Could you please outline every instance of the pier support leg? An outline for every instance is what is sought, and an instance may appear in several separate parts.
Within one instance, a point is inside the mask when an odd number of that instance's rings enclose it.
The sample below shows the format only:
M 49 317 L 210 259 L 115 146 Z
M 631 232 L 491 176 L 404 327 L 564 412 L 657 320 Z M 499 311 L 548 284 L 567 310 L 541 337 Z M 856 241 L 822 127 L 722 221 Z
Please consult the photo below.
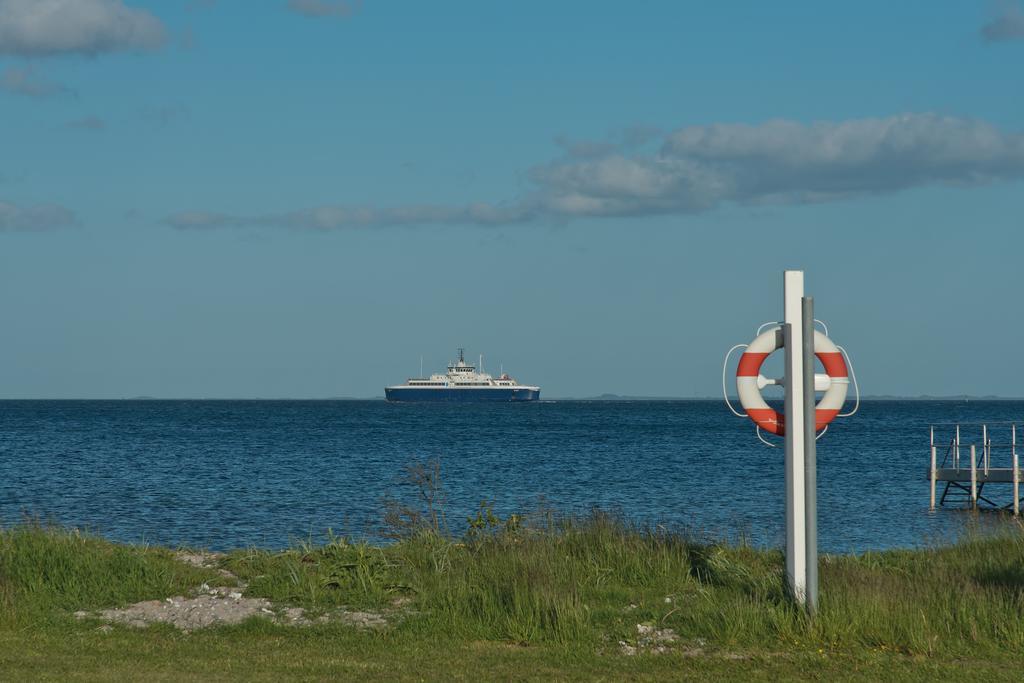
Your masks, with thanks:
M 990 440 L 988 436 L 987 425 L 983 425 L 983 469 L 986 476 L 988 475 L 989 471 L 990 449 Z
M 936 506 L 937 468 L 936 470 L 937 458 L 936 447 L 931 445 L 930 489 L 930 509 L 934 511 Z
M 971 505 L 972 509 L 977 509 L 977 473 L 976 448 L 974 444 L 972 444 L 970 449 L 971 467 Z
M 1013 424 L 1012 431 L 1012 457 L 1013 477 L 1013 512 L 1015 516 L 1019 516 L 1020 512 L 1020 507 L 1019 503 L 1020 499 L 1019 491 L 1020 481 L 1020 473 L 1018 457 L 1016 446 L 1016 428 Z
M 958 423 L 956 426 L 955 438 L 954 457 L 955 468 L 958 470 L 960 469 L 960 427 Z

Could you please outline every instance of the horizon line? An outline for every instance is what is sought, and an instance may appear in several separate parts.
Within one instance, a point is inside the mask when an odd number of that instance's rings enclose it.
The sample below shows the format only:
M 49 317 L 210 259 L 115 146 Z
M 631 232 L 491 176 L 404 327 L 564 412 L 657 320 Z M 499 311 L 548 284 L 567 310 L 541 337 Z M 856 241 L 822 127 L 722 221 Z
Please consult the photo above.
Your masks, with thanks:
M 162 397 L 143 395 L 125 397 L 0 397 L 0 401 L 340 401 L 387 401 L 384 396 L 355 397 L 349 396 L 303 397 L 188 397 Z M 664 401 L 722 401 L 722 396 L 654 396 L 605 393 L 600 395 L 579 397 L 573 396 L 563 396 L 540 399 L 544 401 L 647 401 L 651 402 Z M 965 394 L 933 395 L 928 394 L 908 395 L 879 394 L 862 396 L 861 401 L 917 400 L 921 401 L 978 400 L 1001 401 L 1024 401 L 1024 397 Z M 738 397 L 730 395 L 730 401 L 738 401 Z

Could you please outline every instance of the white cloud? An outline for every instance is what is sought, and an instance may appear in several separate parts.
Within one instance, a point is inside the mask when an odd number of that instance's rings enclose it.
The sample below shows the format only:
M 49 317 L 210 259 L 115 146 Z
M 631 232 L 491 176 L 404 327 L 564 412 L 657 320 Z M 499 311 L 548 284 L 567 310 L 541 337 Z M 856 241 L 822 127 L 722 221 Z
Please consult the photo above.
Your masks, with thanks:
M 991 42 L 1017 40 L 1024 40 L 1024 9 L 1019 5 L 1004 1 L 1000 14 L 982 27 L 981 32 L 984 39 Z
M 67 209 L 58 205 L 50 204 L 45 204 L 30 206 L 20 206 L 10 203 L 0 201 L 0 232 L 16 231 L 35 232 L 52 230 L 72 226 L 77 222 L 74 213 Z
M 502 225 L 526 221 L 534 217 L 529 209 L 521 204 L 501 205 L 479 203 L 461 206 L 413 205 L 391 208 L 348 206 L 323 206 L 284 213 L 247 216 L 235 216 L 216 212 L 196 211 L 179 212 L 168 217 L 165 222 L 173 227 L 184 230 L 205 230 L 230 227 L 270 226 L 312 230 L 331 230 L 347 228 L 388 227 L 415 224 L 445 224 Z
M 120 0 L 0 0 L 0 54 L 36 57 L 72 53 L 92 55 L 123 50 L 147 50 L 159 48 L 165 40 L 165 30 L 161 21 L 147 11 L 128 7 Z
M 8 66 L 0 74 L 0 89 L 15 94 L 36 98 L 45 98 L 60 94 L 66 94 L 72 91 L 62 85 L 48 81 L 37 74 L 34 67 L 30 66 L 23 68 Z
M 358 8 L 359 2 L 350 2 L 346 0 L 289 0 L 288 8 L 294 12 L 312 17 L 348 17 Z
M 530 170 L 531 188 L 525 195 L 501 204 L 479 203 L 453 206 L 415 205 L 382 208 L 335 205 L 271 214 L 178 213 L 166 220 L 176 228 L 214 228 L 248 226 L 275 226 L 326 230 L 330 229 L 430 224 L 500 225 L 539 220 L 563 221 L 583 217 L 667 215 L 701 212 L 730 204 L 795 204 L 835 200 L 933 185 L 970 185 L 1024 178 L 1024 135 L 1004 132 L 984 121 L 927 114 L 908 114 L 899 116 L 806 124 L 779 119 L 758 125 L 726 124 L 684 127 L 662 136 L 657 150 L 640 153 L 633 142 L 569 144 L 569 155 Z

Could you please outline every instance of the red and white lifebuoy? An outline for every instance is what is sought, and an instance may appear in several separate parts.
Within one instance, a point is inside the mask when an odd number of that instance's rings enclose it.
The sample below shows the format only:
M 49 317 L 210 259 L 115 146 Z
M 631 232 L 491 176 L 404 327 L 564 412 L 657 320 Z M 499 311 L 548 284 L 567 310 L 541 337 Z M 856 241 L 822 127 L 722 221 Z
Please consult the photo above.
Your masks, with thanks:
M 780 436 L 785 434 L 785 422 L 784 415 L 770 407 L 763 398 L 759 381 L 760 369 L 768 356 L 785 345 L 782 328 L 775 327 L 761 334 L 752 341 L 741 357 L 737 368 L 736 379 L 738 397 L 747 414 L 761 429 Z M 845 401 L 849 385 L 848 367 L 838 347 L 822 332 L 814 330 L 814 352 L 824 367 L 830 383 L 816 407 L 815 416 L 816 430 L 820 431 L 838 415 Z

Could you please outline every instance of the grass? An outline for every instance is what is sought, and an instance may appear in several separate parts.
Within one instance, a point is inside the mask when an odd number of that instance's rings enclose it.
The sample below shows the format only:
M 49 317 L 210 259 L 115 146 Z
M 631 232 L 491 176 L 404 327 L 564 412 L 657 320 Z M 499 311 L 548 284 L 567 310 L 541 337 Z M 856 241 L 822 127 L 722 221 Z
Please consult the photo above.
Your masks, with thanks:
M 791 605 L 783 589 L 781 552 L 698 542 L 665 530 L 634 527 L 613 516 L 596 513 L 584 519 L 499 520 L 484 507 L 465 538 L 452 540 L 428 525 L 407 530 L 400 541 L 378 547 L 331 536 L 323 545 L 301 544 L 283 552 L 244 549 L 223 557 L 222 565 L 249 583 L 246 594 L 321 611 L 340 605 L 392 613 L 389 629 L 371 634 L 333 623 L 309 628 L 282 627 L 259 620 L 185 635 L 166 626 L 134 630 L 118 626 L 107 633 L 70 616 L 75 610 L 115 606 L 180 594 L 217 576 L 215 572 L 184 565 L 168 549 L 114 544 L 82 533 L 27 524 L 0 531 L 0 670 L 8 680 L 202 679 L 359 678 L 370 680 L 674 680 L 687 675 L 728 679 L 935 679 L 982 675 L 994 680 L 1014 680 L 1024 664 L 1024 530 L 1019 528 L 946 547 L 822 558 L 820 612 L 813 620 Z M 619 641 L 636 642 L 638 623 L 673 629 L 681 639 L 665 654 L 621 655 Z
M 215 571 L 197 568 L 176 561 L 169 549 L 115 544 L 76 530 L 64 530 L 35 523 L 27 523 L 0 531 L 0 623 L 47 620 L 59 620 L 68 611 L 128 604 L 137 601 L 161 598 L 180 593 L 218 576 Z
M 420 614 L 406 627 L 453 635 L 460 639 L 600 648 L 608 642 L 634 637 L 637 622 L 672 628 L 684 639 L 708 641 L 722 648 L 786 647 L 793 644 L 823 649 L 877 648 L 911 655 L 960 657 L 1024 651 L 1024 533 L 1017 530 L 986 538 L 976 537 L 950 547 L 823 558 L 821 569 L 822 592 L 818 617 L 810 620 L 785 597 L 782 576 L 783 558 L 780 552 L 693 542 L 665 531 L 633 528 L 614 517 L 597 513 L 584 520 L 563 520 L 545 528 L 496 533 L 457 544 L 427 531 L 385 548 L 349 544 L 340 538 L 318 548 L 307 547 L 276 554 L 252 550 L 230 556 L 226 565 L 251 582 L 251 594 L 312 607 L 341 604 L 380 609 L 399 598 L 410 598 Z

